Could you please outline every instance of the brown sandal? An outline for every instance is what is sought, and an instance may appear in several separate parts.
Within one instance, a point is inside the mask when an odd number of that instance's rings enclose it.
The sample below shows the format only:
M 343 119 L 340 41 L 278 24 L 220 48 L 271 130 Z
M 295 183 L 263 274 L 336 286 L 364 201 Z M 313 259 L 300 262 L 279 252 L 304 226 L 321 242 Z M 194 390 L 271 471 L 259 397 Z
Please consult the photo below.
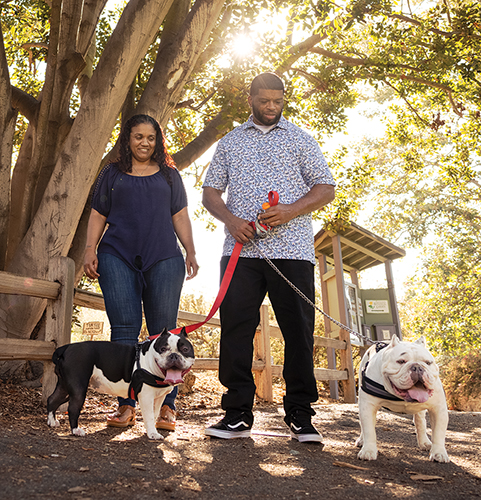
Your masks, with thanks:
M 176 419 L 176 412 L 167 405 L 163 405 L 159 416 L 155 424 L 157 429 L 172 431 L 175 431 Z
M 135 408 L 129 405 L 121 405 L 116 412 L 107 416 L 107 426 L 119 428 L 123 428 L 135 425 Z

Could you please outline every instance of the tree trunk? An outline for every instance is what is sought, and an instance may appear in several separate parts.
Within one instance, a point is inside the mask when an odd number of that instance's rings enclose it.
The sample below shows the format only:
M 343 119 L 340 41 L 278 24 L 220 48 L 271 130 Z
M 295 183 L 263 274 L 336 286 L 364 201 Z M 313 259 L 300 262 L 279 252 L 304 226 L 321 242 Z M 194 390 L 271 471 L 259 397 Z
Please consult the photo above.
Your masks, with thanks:
M 107 45 L 89 84 L 77 116 L 63 147 L 34 219 L 8 267 L 8 271 L 21 275 L 42 278 L 47 277 L 49 261 L 52 257 L 67 255 L 89 192 L 112 130 L 135 74 L 153 38 L 171 5 L 174 0 L 137 0 L 128 3 Z M 43 300 L 6 295 L 0 297 L 0 337 L 11 336 L 23 338 L 28 337 L 43 313 L 45 305 Z
M 185 84 L 190 76 L 198 58 L 204 49 L 211 31 L 219 16 L 225 0 L 197 0 L 180 28 L 172 29 L 166 38 L 162 40 L 151 77 L 137 107 L 136 112 L 148 114 L 156 118 L 163 128 L 165 126 L 182 93 Z
M 10 178 L 12 150 L 16 118 L 16 114 L 12 108 L 11 97 L 11 88 L 3 38 L 3 36 L 0 32 L 0 234 L 8 234 L 10 210 Z M 7 238 L 0 238 L 0 270 L 4 269 L 6 260 L 7 242 Z

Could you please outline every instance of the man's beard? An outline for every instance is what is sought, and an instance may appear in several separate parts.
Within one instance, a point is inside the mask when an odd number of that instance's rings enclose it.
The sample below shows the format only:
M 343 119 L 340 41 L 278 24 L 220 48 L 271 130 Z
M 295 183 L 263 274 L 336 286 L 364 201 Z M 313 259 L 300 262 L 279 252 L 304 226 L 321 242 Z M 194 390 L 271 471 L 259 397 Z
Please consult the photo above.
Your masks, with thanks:
M 275 124 L 279 121 L 282 114 L 283 107 L 280 111 L 273 119 L 266 119 L 259 111 L 256 107 L 253 107 L 252 110 L 253 115 L 256 119 L 260 123 L 265 126 L 270 126 Z

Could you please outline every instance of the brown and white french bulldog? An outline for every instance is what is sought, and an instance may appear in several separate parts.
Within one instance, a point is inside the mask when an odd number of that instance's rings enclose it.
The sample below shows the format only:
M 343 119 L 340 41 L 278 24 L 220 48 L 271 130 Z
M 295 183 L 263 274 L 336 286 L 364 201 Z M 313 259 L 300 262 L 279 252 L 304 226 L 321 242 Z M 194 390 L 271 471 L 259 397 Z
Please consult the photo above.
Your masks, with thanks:
M 374 345 L 366 352 L 361 362 L 359 373 L 360 386 L 359 395 L 359 409 L 361 434 L 355 444 L 362 449 L 358 452 L 358 458 L 364 460 L 376 460 L 378 454 L 375 428 L 377 411 L 382 407 L 401 413 L 413 414 L 414 423 L 419 447 L 424 450 L 430 450 L 430 460 L 445 463 L 450 461 L 445 448 L 445 438 L 448 422 L 448 412 L 445 395 L 439 376 L 439 370 L 434 358 L 426 347 L 424 336 L 412 343 L 400 341 L 395 335 L 384 349 Z M 432 430 L 432 443 L 427 435 L 426 418 L 426 410 L 429 414 Z

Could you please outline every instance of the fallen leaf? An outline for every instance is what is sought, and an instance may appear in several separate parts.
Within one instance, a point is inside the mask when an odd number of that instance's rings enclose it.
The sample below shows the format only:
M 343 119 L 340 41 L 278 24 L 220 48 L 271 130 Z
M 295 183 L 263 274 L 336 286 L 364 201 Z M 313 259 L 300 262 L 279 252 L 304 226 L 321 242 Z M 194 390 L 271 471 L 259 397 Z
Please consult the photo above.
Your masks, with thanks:
M 96 449 L 92 448 L 87 448 L 83 447 L 81 448 L 85 451 L 93 451 Z
M 82 492 L 87 490 L 87 488 L 79 486 L 75 487 L 74 487 L 67 490 L 69 494 L 70 493 L 73 493 Z
M 366 471 L 371 470 L 368 468 L 357 466 L 349 463 L 337 461 L 332 463 L 334 464 L 332 465 L 340 467 L 351 468 L 357 470 L 361 470 Z
M 439 476 L 434 476 L 421 474 L 411 475 L 411 479 L 415 481 L 427 481 L 440 480 L 444 480 L 444 478 Z
M 89 467 L 87 466 L 82 466 L 84 467 L 80 467 L 79 471 L 84 472 L 85 472 L 89 471 Z

